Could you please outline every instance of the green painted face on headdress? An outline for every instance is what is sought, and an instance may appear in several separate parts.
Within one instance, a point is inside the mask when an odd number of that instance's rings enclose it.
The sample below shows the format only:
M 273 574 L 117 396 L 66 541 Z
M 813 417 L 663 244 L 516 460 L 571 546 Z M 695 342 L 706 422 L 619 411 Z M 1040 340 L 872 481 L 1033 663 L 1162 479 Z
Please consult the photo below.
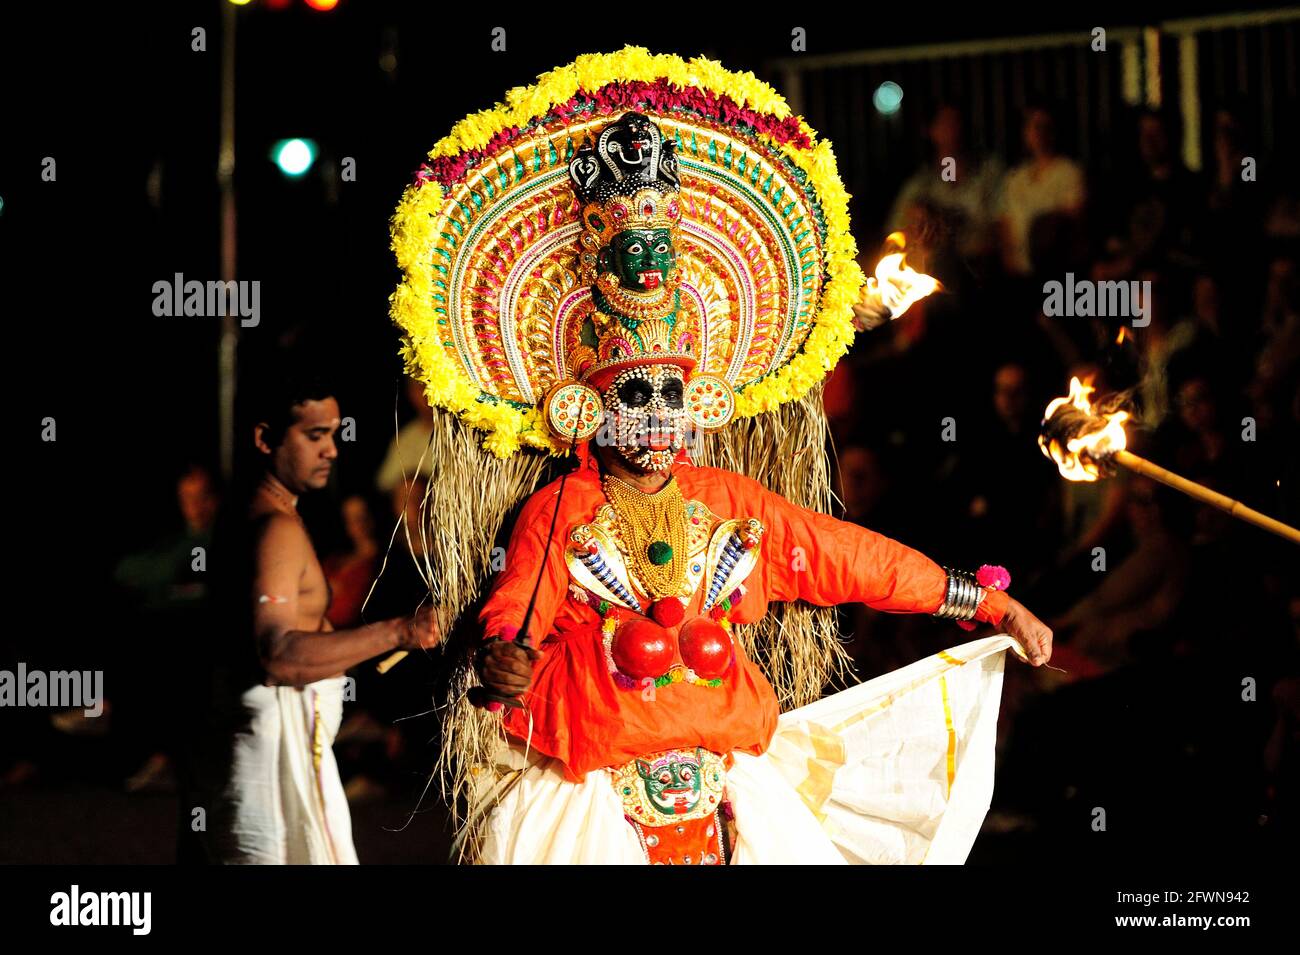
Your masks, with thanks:
M 677 262 L 670 229 L 666 228 L 626 229 L 616 234 L 611 241 L 602 262 L 602 271 L 614 272 L 623 288 L 634 291 L 652 290 L 663 285 Z
M 702 758 L 698 750 L 695 755 L 685 753 L 669 752 L 652 763 L 638 759 L 636 763 L 637 772 L 643 781 L 650 800 L 661 812 L 671 815 L 680 815 L 690 812 L 699 801 L 702 790 Z

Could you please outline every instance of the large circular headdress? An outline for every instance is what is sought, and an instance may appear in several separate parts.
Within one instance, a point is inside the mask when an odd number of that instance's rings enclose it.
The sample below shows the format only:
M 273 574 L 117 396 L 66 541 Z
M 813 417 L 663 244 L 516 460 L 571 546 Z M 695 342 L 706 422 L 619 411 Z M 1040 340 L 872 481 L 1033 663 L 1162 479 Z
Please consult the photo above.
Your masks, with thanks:
M 832 368 L 853 337 L 852 306 L 864 280 L 848 228 L 847 197 L 830 149 L 768 84 L 703 58 L 686 60 L 629 46 L 618 53 L 586 55 L 506 94 L 506 103 L 465 118 L 436 146 L 403 197 L 392 222 L 393 247 L 405 277 L 391 299 L 391 315 L 404 332 L 403 351 L 409 373 L 424 382 L 431 404 L 457 414 L 466 424 L 488 432 L 483 446 L 504 459 L 525 445 L 557 452 L 567 445 L 546 427 L 539 409 L 549 393 L 598 367 L 618 367 L 618 348 L 596 354 L 591 319 L 599 322 L 588 255 L 611 225 L 598 216 L 593 226 L 588 161 L 603 155 L 601 135 L 616 123 L 651 121 L 631 134 L 663 141 L 653 172 L 669 178 L 674 193 L 623 191 L 629 212 L 671 230 L 677 248 L 673 292 L 679 294 L 681 318 L 657 349 L 690 349 L 692 372 L 703 380 L 720 380 L 735 393 L 735 415 L 749 416 L 802 397 Z

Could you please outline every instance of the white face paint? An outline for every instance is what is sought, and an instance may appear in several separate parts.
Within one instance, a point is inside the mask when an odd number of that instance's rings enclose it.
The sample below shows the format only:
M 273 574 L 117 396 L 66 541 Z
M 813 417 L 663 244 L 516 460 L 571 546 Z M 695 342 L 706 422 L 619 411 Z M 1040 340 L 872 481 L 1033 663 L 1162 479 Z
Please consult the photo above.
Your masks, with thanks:
M 604 404 L 612 416 L 611 441 L 617 451 L 633 469 L 644 472 L 666 470 L 685 443 L 687 419 L 684 400 L 684 381 L 681 369 L 674 365 L 641 365 L 623 372 L 613 379 L 603 396 Z

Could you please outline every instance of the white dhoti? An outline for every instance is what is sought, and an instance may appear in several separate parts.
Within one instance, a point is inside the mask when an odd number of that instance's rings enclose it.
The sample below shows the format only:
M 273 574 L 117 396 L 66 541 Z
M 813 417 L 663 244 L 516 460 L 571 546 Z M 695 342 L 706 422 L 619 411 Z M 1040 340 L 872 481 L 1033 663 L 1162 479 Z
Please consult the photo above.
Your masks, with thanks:
M 964 864 L 988 809 L 993 791 L 996 732 L 1005 650 L 1019 646 L 1005 634 L 958 646 L 781 716 L 773 740 L 763 756 L 734 753 L 734 764 L 725 774 L 737 834 L 732 861 L 737 864 Z M 646 856 L 606 770 L 592 771 L 580 782 L 566 781 L 558 761 L 513 747 L 503 757 L 507 774 L 479 800 L 503 794 L 485 822 L 477 861 L 484 864 L 645 863 Z
M 225 783 L 210 816 L 210 851 L 217 861 L 230 864 L 358 864 L 352 841 L 350 814 L 331 746 L 341 723 L 344 677 L 335 677 L 299 688 L 284 686 L 255 686 L 241 694 L 243 725 L 235 732 Z

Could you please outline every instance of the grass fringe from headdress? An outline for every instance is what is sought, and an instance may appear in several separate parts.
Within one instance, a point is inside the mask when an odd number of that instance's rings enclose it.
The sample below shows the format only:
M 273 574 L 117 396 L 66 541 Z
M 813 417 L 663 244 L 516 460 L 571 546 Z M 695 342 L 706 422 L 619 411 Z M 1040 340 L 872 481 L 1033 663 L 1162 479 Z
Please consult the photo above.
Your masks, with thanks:
M 448 411 L 435 408 L 430 450 L 434 470 L 421 506 L 421 524 L 425 538 L 421 569 L 436 607 L 451 674 L 446 705 L 441 710 L 439 750 L 433 774 L 457 825 L 463 824 L 462 809 L 471 789 L 479 784 L 474 774 L 493 764 L 496 752 L 506 744 L 499 716 L 471 706 L 466 693 L 478 682 L 470 663 L 469 647 L 450 640 L 453 628 L 490 582 L 493 550 L 504 520 L 516 504 L 536 490 L 551 459 L 544 454 L 524 454 L 501 458 L 482 446 L 479 436 Z

